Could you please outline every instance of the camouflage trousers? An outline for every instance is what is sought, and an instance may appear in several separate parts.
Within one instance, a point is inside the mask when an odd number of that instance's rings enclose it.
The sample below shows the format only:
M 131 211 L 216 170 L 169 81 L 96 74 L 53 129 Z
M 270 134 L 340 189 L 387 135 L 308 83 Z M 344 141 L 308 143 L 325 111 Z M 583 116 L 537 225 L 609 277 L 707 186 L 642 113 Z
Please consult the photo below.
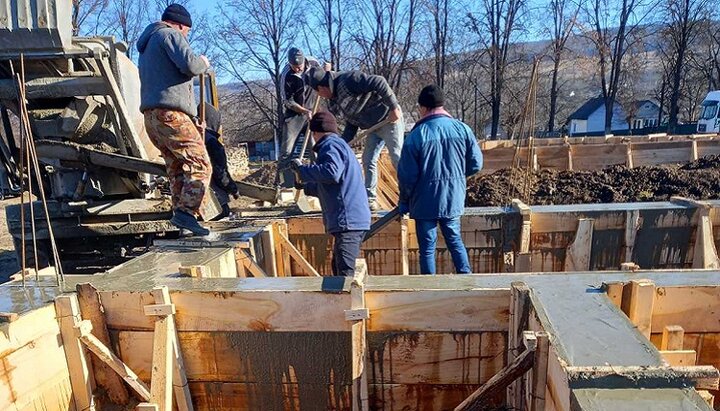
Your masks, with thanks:
M 203 138 L 191 118 L 183 112 L 163 109 L 152 109 L 144 111 L 144 122 L 149 137 L 152 142 L 160 151 L 165 163 L 171 186 L 173 209 L 183 211 L 193 215 L 197 215 L 205 199 L 205 194 L 211 180 L 211 166 Z

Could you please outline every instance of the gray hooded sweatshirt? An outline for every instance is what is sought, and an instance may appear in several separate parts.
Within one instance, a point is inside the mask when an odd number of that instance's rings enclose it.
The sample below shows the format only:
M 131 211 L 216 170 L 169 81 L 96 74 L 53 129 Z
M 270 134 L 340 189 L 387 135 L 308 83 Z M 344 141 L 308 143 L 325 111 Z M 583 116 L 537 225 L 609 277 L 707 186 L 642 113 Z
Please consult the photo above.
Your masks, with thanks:
M 139 71 L 141 83 L 141 111 L 158 108 L 180 111 L 185 113 L 192 117 L 197 116 L 197 108 L 193 88 L 193 77 L 206 72 L 209 67 L 201 58 L 193 53 L 187 40 L 179 31 L 162 22 L 156 22 L 148 26 L 138 40 L 137 47 L 140 54 L 139 59 Z

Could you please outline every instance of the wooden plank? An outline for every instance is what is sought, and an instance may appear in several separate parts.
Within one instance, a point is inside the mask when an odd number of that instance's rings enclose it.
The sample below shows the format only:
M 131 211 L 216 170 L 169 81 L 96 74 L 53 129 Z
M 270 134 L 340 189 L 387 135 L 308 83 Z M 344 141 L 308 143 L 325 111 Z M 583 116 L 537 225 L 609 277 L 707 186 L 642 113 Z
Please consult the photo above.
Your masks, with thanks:
M 352 407 L 353 411 L 365 411 L 369 410 L 368 388 L 367 359 L 366 320 L 362 319 L 351 323 L 351 332 L 352 380 L 352 397 L 353 403 Z M 367 265 L 361 262 L 357 266 L 350 290 L 351 298 L 351 310 L 359 310 L 366 309 L 364 285 L 364 281 L 367 274 Z
M 93 395 L 95 383 L 92 373 L 91 361 L 88 357 L 82 344 L 77 337 L 75 330 L 76 325 L 81 321 L 80 311 L 77 296 L 73 295 L 62 295 L 54 299 L 62 338 L 62 342 L 69 371 L 73 400 L 78 410 L 92 410 L 95 406 Z
M 632 145 L 630 144 L 626 144 L 626 164 L 627 168 L 631 169 L 634 168 L 634 161 Z
M 410 275 L 409 252 L 409 217 L 405 216 L 400 219 L 400 225 L 401 229 L 400 231 L 401 247 L 400 245 L 401 259 L 402 275 Z
M 153 297 L 157 305 L 168 306 L 172 306 L 173 309 L 164 314 L 167 321 L 168 331 L 171 345 L 172 375 L 171 383 L 175 396 L 178 411 L 192 411 L 194 410 L 187 380 L 183 356 L 180 347 L 175 324 L 174 317 L 175 311 L 167 287 L 164 286 L 153 289 L 152 293 Z M 157 345 L 153 343 L 153 349 Z
M 603 289 L 605 289 L 608 297 L 616 307 L 621 308 L 622 304 L 623 289 L 625 284 L 623 283 L 611 283 L 609 284 L 603 284 Z
M 681 326 L 677 325 L 669 325 L 664 327 L 662 337 L 660 348 L 662 350 L 683 350 L 684 330 Z
M 511 285 L 511 293 L 509 307 L 509 321 L 507 363 L 512 363 L 523 349 L 523 341 L 522 336 L 524 331 L 528 329 L 530 306 L 530 289 L 525 283 L 519 282 L 513 282 Z M 511 383 L 507 390 L 507 402 L 511 407 L 520 409 L 522 406 L 521 402 L 523 388 L 521 384 Z
M 535 335 L 537 339 L 537 348 L 534 354 L 534 364 L 532 370 L 532 387 L 530 393 L 531 402 L 530 411 L 545 411 L 545 401 L 547 385 L 548 362 L 549 348 L 549 335 L 545 332 L 536 332 Z
M 696 365 L 697 354 L 695 350 L 675 350 L 671 351 L 661 350 L 660 353 L 664 360 L 671 366 L 692 366 Z
M 502 370 L 474 392 L 465 400 L 459 405 L 455 407 L 455 411 L 467 411 L 480 409 L 491 398 L 506 389 L 510 383 L 514 381 L 533 367 L 534 357 L 534 350 L 525 350 Z
M 582 218 L 578 220 L 578 227 L 573 242 L 567 249 L 564 270 L 568 272 L 573 271 L 588 271 L 590 268 L 590 263 L 592 248 L 592 243 L 594 220 Z
M 226 411 L 251 410 L 273 410 L 351 410 L 350 397 L 350 386 L 330 384 L 314 384 L 282 383 L 270 385 L 266 384 L 207 382 L 191 382 L 191 390 L 194 402 L 199 410 Z
M 77 284 L 76 290 L 78 297 L 82 318 L 89 321 L 92 325 L 92 333 L 103 346 L 110 347 L 111 345 L 110 338 L 107 327 L 103 308 L 97 290 L 89 283 Z M 129 395 L 127 390 L 120 377 L 113 371 L 109 365 L 102 361 L 97 357 L 92 357 L 93 373 L 98 386 L 105 389 L 109 398 L 113 403 L 124 405 L 128 403 L 129 399 Z
M 288 253 L 293 259 L 303 270 L 306 275 L 312 276 L 319 277 L 320 275 L 315 269 L 304 257 L 300 252 L 285 236 L 279 235 L 277 239 L 282 246 L 282 250 Z
M 113 370 L 139 395 L 142 400 L 146 401 L 150 401 L 150 392 L 146 384 L 142 382 L 132 370 L 128 367 L 107 347 L 96 337 L 90 333 L 80 332 L 79 338 L 93 354 Z
M 157 404 L 159 411 L 171 411 L 173 399 L 173 353 L 171 324 L 172 318 L 169 316 L 159 316 L 155 321 L 155 328 L 153 344 L 153 362 L 150 390 L 150 402 Z
M 622 308 L 632 323 L 637 327 L 638 331 L 642 334 L 649 340 L 651 332 L 653 310 L 655 301 L 655 284 L 650 280 L 643 279 L 641 280 L 631 280 L 627 286 L 628 288 L 627 298 L 623 295 Z
M 238 258 L 240 258 L 246 270 L 252 274 L 256 278 L 262 278 L 267 277 L 266 273 L 248 253 L 245 249 L 240 249 L 236 256 Z
M 176 308 L 175 320 L 178 332 L 187 331 L 298 331 L 302 332 L 323 331 L 350 331 L 350 327 L 345 319 L 342 307 L 350 307 L 350 296 L 349 292 L 339 293 L 325 293 L 318 291 L 206 291 L 172 291 L 171 296 Z M 115 291 L 102 293 L 109 328 L 120 330 L 154 330 L 154 324 L 149 317 L 144 315 L 144 306 L 155 303 L 150 293 L 126 292 Z
M 159 408 L 157 404 L 149 403 L 140 403 L 136 406 L 135 411 L 159 411 Z
M 704 390 L 699 390 L 697 391 L 700 396 L 708 405 L 711 409 L 714 409 L 714 395 L 709 392 L 710 391 Z
M 699 217 L 693 254 L 693 268 L 708 269 L 716 269 L 720 268 L 720 262 L 714 240 L 712 223 L 709 215 L 704 215 Z
M 508 319 L 509 290 L 497 290 L 479 289 L 477 290 L 428 290 L 406 291 L 374 291 L 366 294 L 366 303 L 370 310 L 371 317 L 368 323 L 368 331 L 456 331 L 463 332 L 486 331 L 507 331 Z

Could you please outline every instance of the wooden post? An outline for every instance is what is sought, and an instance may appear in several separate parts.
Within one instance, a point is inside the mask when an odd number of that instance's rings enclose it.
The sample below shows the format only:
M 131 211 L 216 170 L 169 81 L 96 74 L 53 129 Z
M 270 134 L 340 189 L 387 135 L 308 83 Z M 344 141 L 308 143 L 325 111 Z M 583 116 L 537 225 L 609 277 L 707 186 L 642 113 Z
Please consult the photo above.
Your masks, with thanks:
M 660 349 L 663 350 L 683 350 L 684 334 L 684 330 L 681 326 L 677 325 L 667 325 L 663 330 Z
M 523 332 L 528 326 L 530 306 L 530 291 L 528 286 L 522 282 L 513 282 L 511 285 L 511 297 L 509 311 L 508 352 L 508 364 L 513 362 L 523 349 Z M 507 403 L 510 409 L 521 409 L 521 401 L 523 394 L 523 389 L 522 384 L 513 383 L 508 386 L 507 393 Z
M 706 269 L 716 269 L 720 268 L 720 261 L 714 241 L 712 222 L 709 215 L 700 215 L 698 222 L 697 231 L 693 255 L 693 268 Z
M 366 368 L 367 354 L 366 329 L 366 321 L 369 317 L 369 311 L 365 305 L 364 287 L 364 283 L 367 276 L 367 266 L 364 259 L 357 259 L 355 274 L 350 288 L 351 300 L 351 308 L 350 312 L 346 312 L 346 318 L 352 319 L 351 333 L 352 345 L 352 407 L 353 411 L 365 411 L 369 410 L 368 381 Z
M 626 143 L 626 166 L 630 169 L 634 168 L 633 154 L 632 151 L 632 143 Z
M 625 244 L 625 262 L 631 262 L 633 259 L 633 253 L 638 230 L 640 225 L 640 210 L 633 210 L 631 211 L 626 211 L 625 232 L 624 240 Z
M 146 315 L 157 315 L 153 345 L 153 366 L 151 392 L 153 399 L 153 403 L 157 405 L 159 410 L 168 406 L 172 407 L 172 393 L 167 391 L 171 388 L 174 392 L 178 411 L 193 411 L 193 406 L 186 376 L 184 362 L 177 334 L 174 317 L 175 307 L 171 300 L 168 288 L 164 286 L 155 288 L 152 292 L 156 305 L 150 306 L 145 306 Z M 159 386 L 156 390 L 156 370 L 167 372 L 163 378 L 162 374 L 157 376 Z M 148 310 L 149 307 L 168 307 L 169 309 L 163 311 L 159 310 Z M 158 335 L 158 327 L 163 327 L 166 329 L 161 331 L 161 335 Z M 159 354 L 158 348 L 165 351 Z M 156 354 L 158 358 L 159 362 L 156 362 Z M 164 408 L 169 411 L 173 408 Z M 161 346 L 167 342 L 166 347 Z
M 531 212 L 531 208 L 518 199 L 512 199 L 512 208 L 521 214 L 523 224 L 521 229 L 520 236 L 519 248 L 514 257 L 514 272 L 527 272 L 531 271 L 530 251 L 531 243 L 531 220 L 532 216 Z
M 97 291 L 90 283 L 83 283 L 76 286 L 77 295 L 82 318 L 89 321 L 92 325 L 92 334 L 96 337 L 99 342 L 108 347 L 111 346 L 110 338 L 103 313 L 104 313 Z M 96 357 L 92 357 L 93 373 L 98 386 L 106 390 L 108 396 L 111 402 L 117 404 L 124 405 L 129 402 L 129 394 L 121 378 L 105 363 Z
M 91 333 L 92 325 L 88 319 L 80 322 L 76 328 L 77 335 L 84 345 L 101 361 L 108 366 L 132 388 L 140 397 L 144 401 L 150 400 L 150 392 L 146 384 L 139 379 L 139 378 L 131 369 L 94 335 Z
M 534 333 L 537 340 L 537 348 L 534 355 L 534 362 L 532 374 L 532 381 L 530 411 L 545 411 L 545 398 L 547 382 L 548 361 L 549 349 L 549 335 L 543 331 Z
M 209 267 L 204 265 L 193 265 L 191 266 L 180 266 L 178 270 L 179 274 L 186 276 L 198 278 L 208 278 L 212 277 L 211 272 Z
M 622 304 L 622 309 L 626 314 L 632 323 L 637 327 L 638 331 L 650 340 L 652 316 L 655 298 L 655 284 L 650 280 L 642 279 L 640 280 L 632 280 L 626 286 L 623 297 Z
M 578 226 L 574 240 L 567 249 L 564 271 L 589 271 L 592 248 L 592 243 L 594 219 L 578 219 Z
M 714 395 L 709 392 L 710 391 L 704 390 L 699 390 L 697 391 L 701 398 L 708 404 L 711 409 L 714 409 Z
M 567 170 L 572 171 L 573 169 L 573 160 L 572 145 L 570 144 L 566 144 L 567 152 L 567 161 L 568 167 L 567 165 Z
M 81 320 L 79 305 L 76 295 L 61 295 L 54 300 L 65 354 L 68 367 L 72 391 L 72 396 L 76 409 L 82 411 L 95 411 L 93 392 L 95 385 L 91 364 L 86 352 L 75 331 Z
M 405 216 L 400 219 L 400 224 L 401 258 L 401 267 L 402 275 L 409 275 L 409 251 L 408 247 L 409 239 L 409 227 L 408 229 L 409 221 L 409 217 Z
M 609 299 L 611 300 L 614 305 L 620 309 L 622 305 L 622 299 L 623 293 L 624 283 L 619 282 L 615 283 L 603 284 L 603 288 L 605 289 Z
M 292 276 L 290 257 L 287 253 L 282 252 L 282 244 L 275 240 L 276 264 L 278 271 L 278 276 Z M 273 222 L 273 233 L 275 237 L 283 237 L 289 241 L 288 234 L 287 223 L 283 221 Z
M 691 146 L 691 157 L 690 161 L 694 161 L 698 160 L 698 150 L 697 141 L 694 139 L 692 139 Z
M 272 223 L 264 228 L 261 235 L 261 239 L 263 247 L 263 252 L 265 264 L 264 271 L 267 276 L 275 277 L 277 276 L 276 257 L 276 253 L 273 235 Z

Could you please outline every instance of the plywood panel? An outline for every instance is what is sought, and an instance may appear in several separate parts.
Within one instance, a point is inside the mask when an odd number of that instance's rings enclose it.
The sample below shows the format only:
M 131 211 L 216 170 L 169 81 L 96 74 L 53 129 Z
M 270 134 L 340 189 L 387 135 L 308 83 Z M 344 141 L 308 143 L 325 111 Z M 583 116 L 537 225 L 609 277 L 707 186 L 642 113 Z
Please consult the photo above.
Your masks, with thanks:
M 368 344 L 370 367 L 370 383 L 380 384 L 482 384 L 503 367 L 507 344 L 504 332 L 470 333 L 410 332 L 406 333 L 390 332 L 373 332 L 368 334 Z
M 369 386 L 370 394 L 371 409 L 376 410 L 428 411 L 451 411 L 480 386 L 478 385 L 442 385 L 408 384 L 395 385 L 391 384 L 379 385 L 373 384 Z M 490 409 L 494 409 L 502 404 L 504 398 L 495 398 L 493 404 L 487 404 Z
M 669 325 L 680 325 L 688 333 L 720 332 L 720 287 L 710 286 L 705 287 L 699 286 L 689 286 L 687 287 L 659 287 L 657 290 L 652 320 L 652 328 L 653 332 L 659 332 Z

